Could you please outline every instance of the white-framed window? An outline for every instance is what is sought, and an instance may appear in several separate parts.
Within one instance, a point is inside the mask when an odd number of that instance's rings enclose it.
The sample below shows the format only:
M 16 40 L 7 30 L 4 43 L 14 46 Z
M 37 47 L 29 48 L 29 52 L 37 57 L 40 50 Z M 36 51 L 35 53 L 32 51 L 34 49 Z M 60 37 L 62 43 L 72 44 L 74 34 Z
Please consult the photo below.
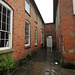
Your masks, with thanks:
M 35 11 L 35 20 L 37 23 L 37 15 Z
M 38 23 L 38 15 L 36 11 L 35 12 L 35 22 Z
M 35 26 L 35 45 L 37 45 L 37 28 Z
M 73 0 L 73 13 L 75 16 L 75 0 Z
M 10 6 L 5 3 L 4 1 L 0 0 L 0 50 L 2 50 L 11 49 L 12 47 L 12 29 L 13 15 L 13 11 L 10 7 Z
M 30 24 L 26 19 L 25 24 L 25 46 L 29 46 L 30 44 Z
M 43 23 L 41 23 L 41 27 L 43 30 Z
M 25 0 L 25 10 L 26 10 L 29 15 L 30 13 L 30 1 L 29 0 Z
M 43 44 L 43 32 L 41 32 L 41 44 Z

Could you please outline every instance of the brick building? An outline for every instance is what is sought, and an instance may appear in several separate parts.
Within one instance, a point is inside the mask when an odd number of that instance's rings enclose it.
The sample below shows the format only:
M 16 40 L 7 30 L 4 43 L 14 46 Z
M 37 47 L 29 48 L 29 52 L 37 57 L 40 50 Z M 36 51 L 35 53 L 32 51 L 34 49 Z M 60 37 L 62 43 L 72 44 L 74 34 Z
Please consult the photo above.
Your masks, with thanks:
M 44 25 L 44 35 L 45 47 L 47 44 L 47 38 L 48 36 L 52 36 L 52 42 L 53 40 L 52 45 L 54 47 L 56 47 L 56 43 L 55 32 L 55 25 L 52 23 L 47 23 L 45 24 Z
M 61 57 L 67 62 L 75 62 L 75 0 L 54 0 L 54 20 L 56 31 L 56 40 L 57 48 L 61 53 Z
M 15 60 L 19 60 L 20 59 L 24 56 L 28 54 L 30 52 L 32 52 L 38 49 L 39 47 L 40 49 L 42 44 L 43 44 L 44 29 L 43 25 L 44 27 L 44 22 L 38 9 L 34 1 L 35 0 L 17 0 L 19 1 L 15 0 L 0 0 L 0 54 L 9 53 L 9 52 L 13 52 L 13 57 L 14 55 Z
M 44 22 L 38 9 L 36 5 L 34 0 L 4 0 L 0 0 L 0 54 L 4 54 L 6 53 L 13 52 L 13 57 L 17 60 L 21 59 L 22 57 L 26 55 L 30 52 L 32 52 L 45 45 L 46 47 L 46 40 L 48 36 L 52 36 L 53 43 L 53 47 L 56 46 L 58 51 L 60 51 L 61 55 L 62 58 L 67 62 L 75 62 L 75 15 L 75 0 L 54 0 L 54 23 L 50 23 L 44 24 Z

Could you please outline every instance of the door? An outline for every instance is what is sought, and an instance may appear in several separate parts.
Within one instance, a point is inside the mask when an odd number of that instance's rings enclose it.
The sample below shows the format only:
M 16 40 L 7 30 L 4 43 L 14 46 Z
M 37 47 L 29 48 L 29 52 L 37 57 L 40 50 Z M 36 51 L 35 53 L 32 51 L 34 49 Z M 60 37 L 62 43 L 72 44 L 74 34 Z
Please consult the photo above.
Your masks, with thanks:
M 51 47 L 52 49 L 52 36 L 48 36 L 47 39 L 47 47 Z

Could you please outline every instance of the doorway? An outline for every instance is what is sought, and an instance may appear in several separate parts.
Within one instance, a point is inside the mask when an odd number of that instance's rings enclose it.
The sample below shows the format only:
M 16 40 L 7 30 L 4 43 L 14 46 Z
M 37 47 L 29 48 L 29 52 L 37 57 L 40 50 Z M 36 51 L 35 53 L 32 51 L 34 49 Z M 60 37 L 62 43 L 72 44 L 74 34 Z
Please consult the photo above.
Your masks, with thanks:
M 51 47 L 52 49 L 52 36 L 48 36 L 47 39 L 47 47 Z

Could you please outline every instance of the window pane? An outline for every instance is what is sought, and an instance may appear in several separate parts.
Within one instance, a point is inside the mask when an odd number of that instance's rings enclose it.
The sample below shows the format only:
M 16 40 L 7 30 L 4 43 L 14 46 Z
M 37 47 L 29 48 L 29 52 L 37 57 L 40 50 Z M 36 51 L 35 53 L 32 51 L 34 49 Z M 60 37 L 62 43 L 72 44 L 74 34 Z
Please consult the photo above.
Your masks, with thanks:
M 35 39 L 35 43 L 37 43 L 37 39 Z
M 41 43 L 43 43 L 43 32 L 41 32 Z
M 0 23 L 0 31 L 1 29 L 1 21 Z
M 0 14 L 0 23 L 1 21 L 1 12 Z
M 29 33 L 30 35 L 29 28 L 29 22 L 26 21 L 25 24 L 25 44 L 29 44 L 29 37 L 30 39 Z
M 11 26 L 7 25 L 7 31 L 10 31 L 10 27 Z
M 7 39 L 5 42 L 5 47 L 9 47 L 9 41 Z
M 28 30 L 28 28 L 26 24 L 25 29 L 27 32 Z
M 5 33 L 3 32 L 1 32 L 1 39 L 4 39 L 5 35 Z
M 6 14 L 6 9 L 3 5 L 3 14 L 7 15 Z
M 35 39 L 35 44 L 36 42 L 36 37 Z
M 10 12 L 11 11 L 7 10 L 7 16 L 11 17 L 10 16 Z
M 25 44 L 29 44 L 29 37 L 27 36 L 25 36 Z
M 29 27 L 29 23 L 27 22 L 25 22 L 25 26 L 28 27 Z
M 2 10 L 2 5 L 0 3 L 0 13 Z
M 1 39 L 1 31 L 0 33 L 0 41 Z
M 0 40 L 0 47 L 4 47 L 4 40 Z
M 10 19 L 11 18 L 7 17 L 7 24 L 10 24 Z
M 25 9 L 30 15 L 30 4 L 29 0 L 26 0 L 25 3 Z
M 25 35 L 29 35 L 29 32 L 27 31 L 25 31 Z
M 6 26 L 5 23 L 2 23 L 2 30 L 6 30 Z
M 9 35 L 10 34 L 6 33 L 6 39 L 9 39 Z
M 35 28 L 35 43 L 37 43 L 37 28 Z
M 11 9 L 9 9 L 9 7 L 6 4 L 0 2 L 0 47 L 9 47 L 10 44 L 9 44 L 9 39 L 11 38 L 9 37 L 10 25 L 11 24 L 10 21 L 12 17 L 11 16 L 12 13 L 11 13 Z M 10 34 L 11 34 L 11 33 Z M 11 42 L 10 43 L 11 43 Z
M 26 0 L 26 2 L 29 6 L 29 0 Z
M 3 15 L 2 20 L 4 22 L 6 22 L 6 17 L 7 16 Z

